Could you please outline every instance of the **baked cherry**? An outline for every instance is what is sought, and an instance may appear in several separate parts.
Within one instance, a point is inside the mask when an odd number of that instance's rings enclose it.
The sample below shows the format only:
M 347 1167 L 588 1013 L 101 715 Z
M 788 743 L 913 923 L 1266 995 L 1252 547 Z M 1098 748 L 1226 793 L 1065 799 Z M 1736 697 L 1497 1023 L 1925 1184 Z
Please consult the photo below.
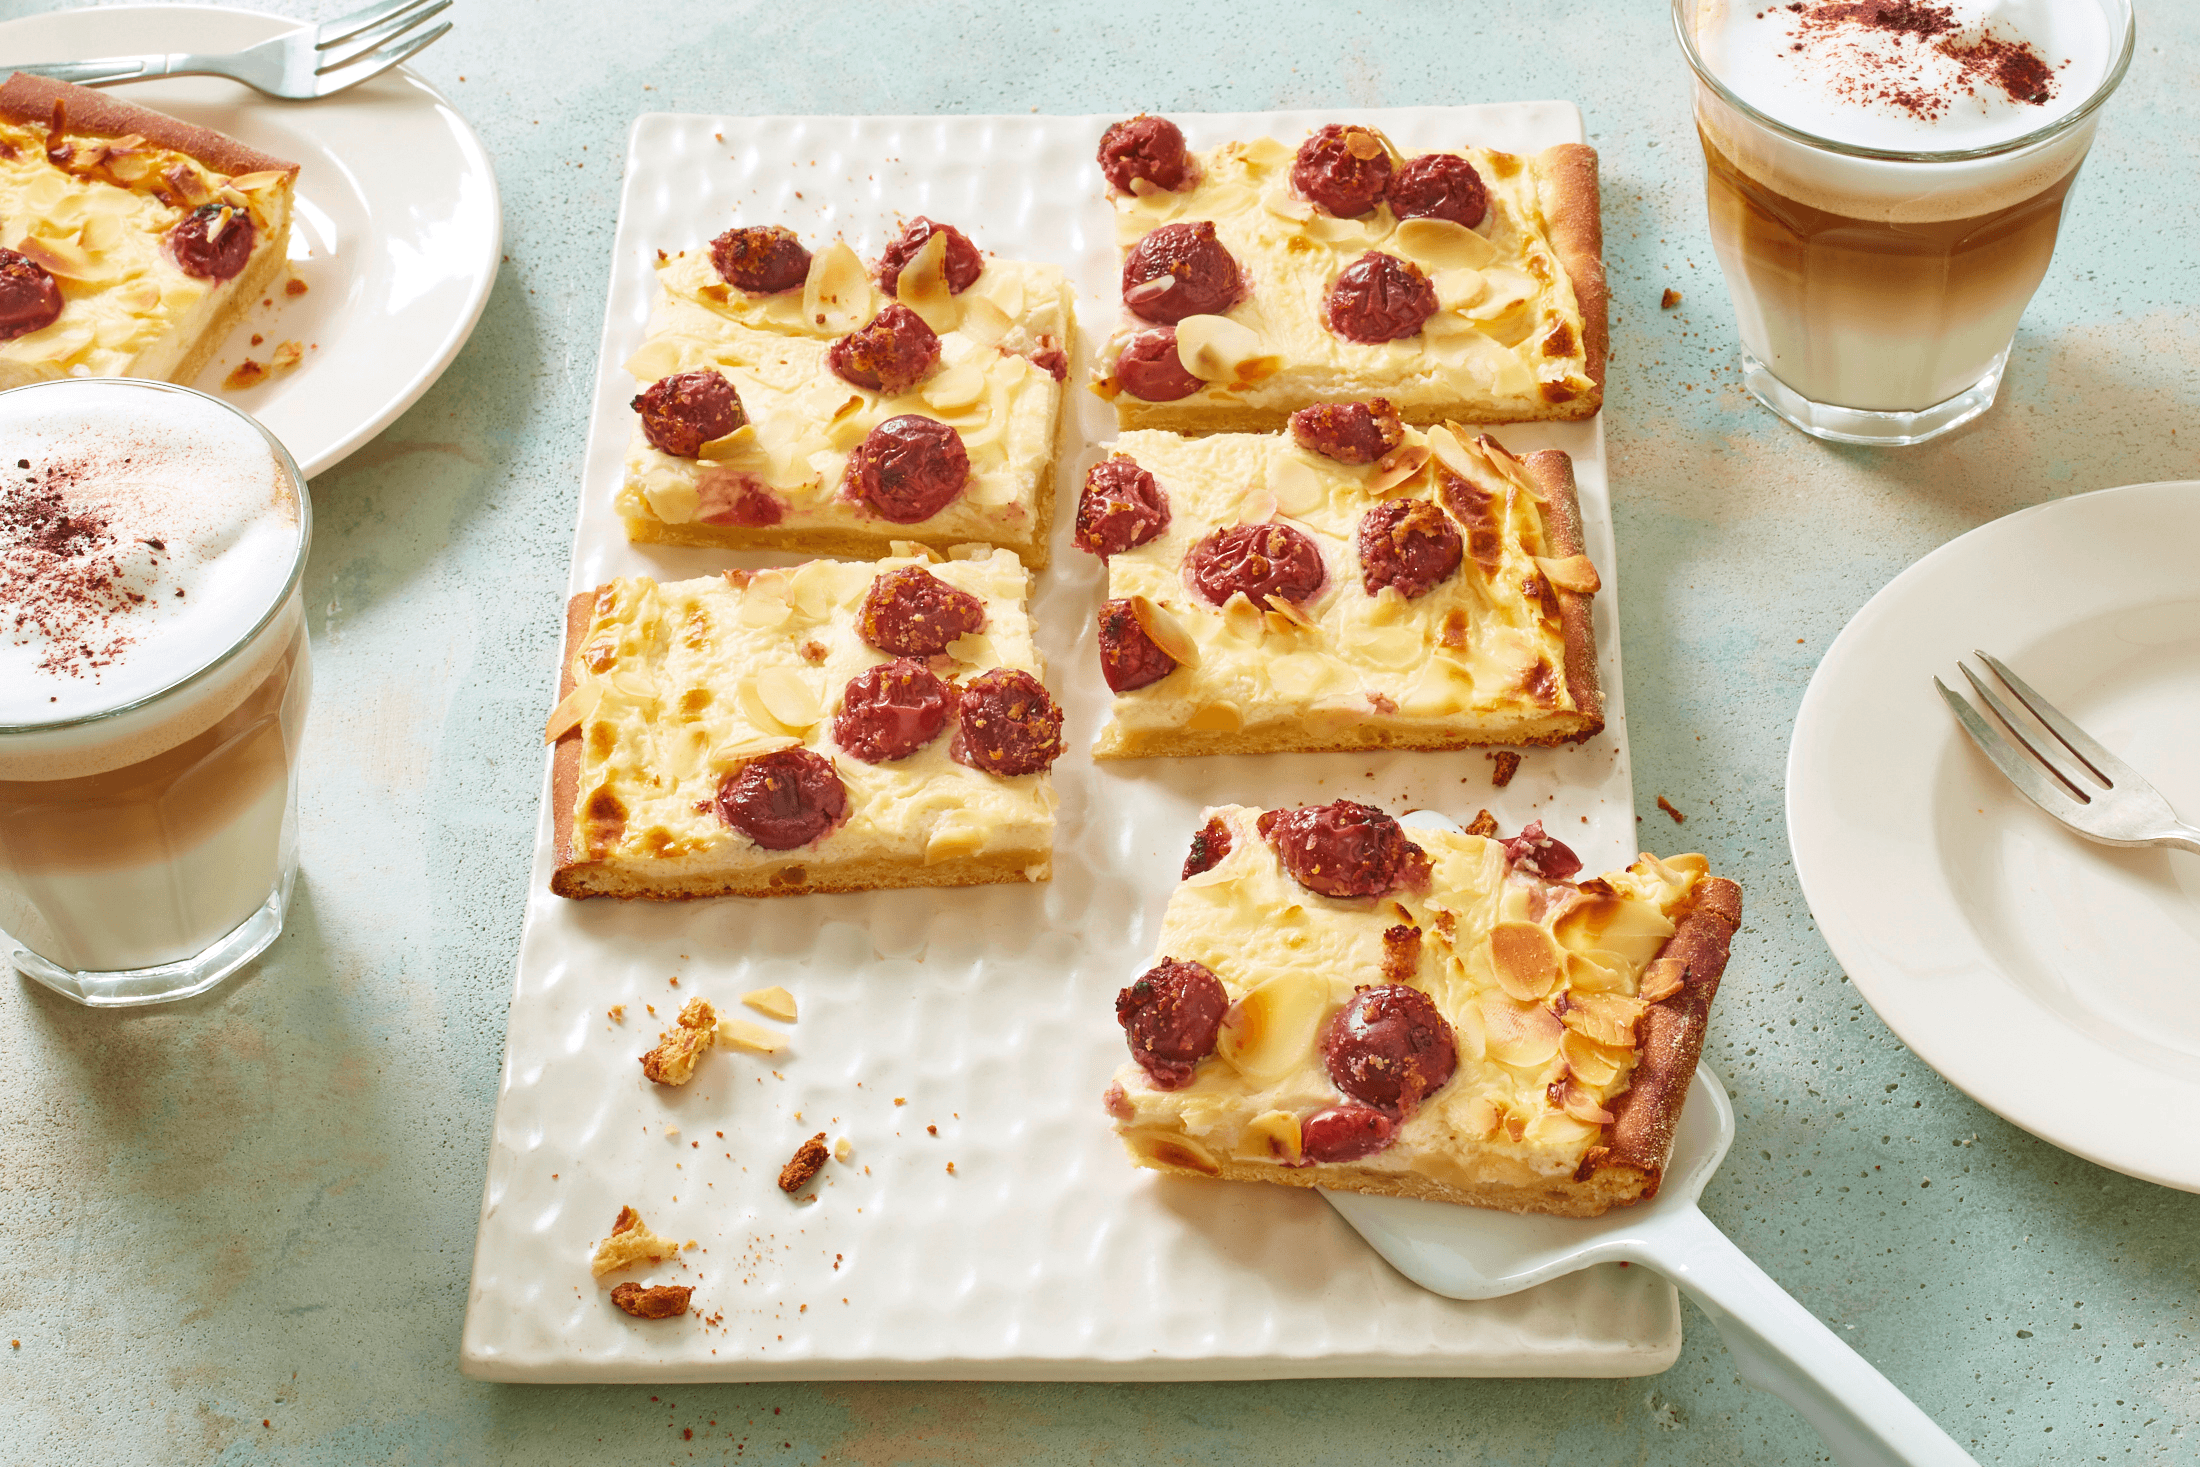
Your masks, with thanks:
M 1405 437 L 1403 420 L 1388 399 L 1375 398 L 1363 403 L 1316 404 L 1294 412 L 1288 420 L 1293 439 L 1300 447 L 1344 464 L 1361 465 L 1375 462 L 1400 445 Z
M 1210 602 L 1219 607 L 1240 591 L 1259 609 L 1269 610 L 1267 598 L 1272 594 L 1295 604 L 1309 599 L 1324 585 L 1325 573 L 1318 545 L 1306 534 L 1287 524 L 1273 522 L 1222 527 L 1195 544 L 1186 559 L 1189 582 Z
M 1380 1152 L 1392 1142 L 1397 1127 L 1391 1116 L 1369 1107 L 1349 1104 L 1327 1108 L 1301 1119 L 1301 1155 L 1306 1162 L 1337 1163 L 1361 1159 Z
M 1329 124 L 1307 139 L 1298 149 L 1291 176 L 1295 191 L 1339 218 L 1354 218 L 1368 213 L 1383 198 L 1394 171 L 1390 154 L 1374 134 L 1363 128 Z
M 875 764 L 906 758 L 936 738 L 947 725 L 951 701 L 949 689 L 926 665 L 909 658 L 900 658 L 870 668 L 850 680 L 844 692 L 842 706 L 833 723 L 834 740 L 856 758 Z
M 907 414 L 889 418 L 872 429 L 850 456 L 844 480 L 850 493 L 880 516 L 895 523 L 917 523 L 941 511 L 960 494 L 969 476 L 969 458 L 959 435 L 951 426 L 923 415 Z
M 630 405 L 639 415 L 644 438 L 660 451 L 675 457 L 695 458 L 704 444 L 726 436 L 748 423 L 746 412 L 732 383 L 714 368 L 704 368 L 663 378 L 632 399 Z
M 1386 197 L 1399 218 L 1428 217 L 1444 219 L 1472 229 L 1482 221 L 1487 211 L 1487 191 L 1483 180 L 1469 161 L 1457 154 L 1431 153 L 1410 158 L 1393 176 Z
M 14 250 L 0 248 L 0 340 L 11 340 L 41 329 L 57 318 L 63 307 L 63 297 L 55 280 L 43 266 Z
M 1174 671 L 1178 663 L 1151 639 L 1134 615 L 1129 599 L 1106 601 L 1099 614 L 1097 638 L 1104 679 L 1112 691 L 1122 693 L 1152 684 Z
M 1130 250 L 1121 275 L 1122 298 L 1127 308 L 1141 319 L 1171 326 L 1192 315 L 1224 313 L 1242 295 L 1242 280 L 1237 262 L 1217 237 L 1214 223 L 1203 220 L 1168 223 L 1148 233 Z
M 1171 517 L 1167 496 L 1150 473 L 1127 456 L 1118 455 L 1096 463 L 1088 473 L 1077 509 L 1074 537 L 1080 548 L 1104 558 L 1148 542 L 1165 529 Z
M 1211 869 L 1229 854 L 1232 846 L 1231 830 L 1219 816 L 1213 816 L 1194 835 L 1180 875 L 1181 880 Z
M 1141 178 L 1160 190 L 1173 191 L 1180 189 L 1188 179 L 1189 161 L 1184 138 L 1179 128 L 1166 118 L 1143 114 L 1108 127 L 1098 147 L 1098 163 L 1111 186 L 1122 193 L 1133 192 L 1133 180 Z
M 958 695 L 957 726 L 949 757 L 967 766 L 1006 778 L 1042 772 L 1063 752 L 1062 714 L 1041 682 L 1021 669 L 996 668 L 966 682 Z
M 838 376 L 853 385 L 890 394 L 904 393 L 917 384 L 939 361 L 941 350 L 939 338 L 925 321 L 906 306 L 894 301 L 885 306 L 865 325 L 833 342 L 827 353 L 828 366 Z
M 1336 334 L 1360 343 L 1375 344 L 1416 335 L 1439 308 L 1435 290 L 1428 276 L 1411 262 L 1377 251 L 1368 251 L 1338 275 L 1331 287 L 1325 307 L 1326 322 Z
M 256 230 L 247 212 L 211 202 L 198 208 L 168 231 L 167 248 L 174 261 L 186 274 L 218 283 L 232 279 L 243 271 L 257 240 Z
M 729 284 L 752 293 L 777 293 L 804 285 L 811 265 L 811 254 L 791 230 L 774 225 L 731 228 L 715 238 L 710 247 L 712 262 L 719 275 Z
M 1366 897 L 1388 893 L 1410 877 L 1426 857 L 1407 837 L 1398 822 L 1379 808 L 1341 799 L 1328 804 L 1266 811 L 1256 825 L 1293 878 L 1310 891 L 1337 898 Z
M 1347 1096 L 1398 1117 L 1410 1117 L 1421 1103 L 1451 1080 L 1457 1064 L 1457 1044 L 1450 1025 L 1425 993 L 1399 983 L 1361 988 L 1332 1019 L 1320 1043 L 1325 1068 L 1332 1082 Z
M 860 636 L 868 645 L 892 655 L 926 657 L 941 653 L 960 636 L 981 631 L 985 624 L 984 603 L 978 596 L 945 583 L 921 565 L 898 567 L 875 578 L 856 619 Z
M 847 806 L 846 790 L 829 760 L 807 749 L 789 748 L 758 756 L 721 780 L 715 805 L 722 820 L 767 850 L 793 849 L 815 841 L 844 819 Z
M 1173 325 L 1152 328 L 1130 337 L 1118 355 L 1113 376 L 1118 386 L 1133 396 L 1149 402 L 1178 401 L 1202 388 L 1204 382 L 1182 365 L 1176 330 Z
M 1117 994 L 1116 1013 L 1133 1057 L 1161 1090 L 1179 1089 L 1191 1080 L 1198 1061 L 1213 1051 L 1230 999 L 1215 973 L 1198 962 L 1166 958 Z
M 1409 601 L 1420 596 L 1450 576 L 1462 562 L 1463 540 L 1456 526 L 1440 508 L 1424 499 L 1403 498 L 1381 501 L 1363 515 L 1356 538 L 1364 591 L 1371 597 L 1388 585 Z
M 950 294 L 960 294 L 974 284 L 984 269 L 982 256 L 976 246 L 957 228 L 919 216 L 910 220 L 898 237 L 887 245 L 879 262 L 878 277 L 884 293 L 890 297 L 896 296 L 900 273 L 936 232 L 946 236 L 944 269 Z

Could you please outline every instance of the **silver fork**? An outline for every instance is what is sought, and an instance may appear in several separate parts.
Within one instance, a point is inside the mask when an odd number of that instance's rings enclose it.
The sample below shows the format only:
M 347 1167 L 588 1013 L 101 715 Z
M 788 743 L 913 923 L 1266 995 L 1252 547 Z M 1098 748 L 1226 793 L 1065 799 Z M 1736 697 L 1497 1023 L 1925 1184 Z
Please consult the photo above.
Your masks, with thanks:
M 1972 688 L 2003 727 L 1997 729 L 1968 702 L 1935 677 L 1935 686 L 1973 742 L 2029 800 L 2079 834 L 2097 842 L 2120 846 L 2168 845 L 2200 854 L 2200 830 L 2184 823 L 2157 790 L 2067 718 L 1999 660 L 1981 651 L 1974 652 L 2050 737 L 2040 738 L 1968 665 L 1958 664 Z
M 0 67 L 0 76 L 12 70 L 88 86 L 102 86 L 166 76 L 221 74 L 270 95 L 299 101 L 323 97 L 365 81 L 410 58 L 451 30 L 449 21 L 423 32 L 417 28 L 447 8 L 452 0 L 381 0 L 318 27 L 305 26 L 237 52 L 218 54 L 177 53 Z

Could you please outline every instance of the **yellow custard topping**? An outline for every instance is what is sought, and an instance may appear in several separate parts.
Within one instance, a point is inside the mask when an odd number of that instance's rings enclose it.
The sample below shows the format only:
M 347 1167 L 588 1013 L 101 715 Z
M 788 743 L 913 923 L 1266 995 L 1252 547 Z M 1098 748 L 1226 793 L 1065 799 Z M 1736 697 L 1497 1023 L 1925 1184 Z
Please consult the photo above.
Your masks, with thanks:
M 1399 982 L 1425 992 L 1453 1029 L 1458 1051 L 1456 1073 L 1399 1127 L 1391 1145 L 1353 1165 L 1380 1171 L 1415 1172 L 1449 1186 L 1520 1185 L 1571 1175 L 1612 1119 L 1607 1104 L 1627 1089 L 1636 1064 L 1635 1023 L 1648 1006 L 1644 979 L 1707 869 L 1702 856 L 1651 857 L 1578 888 L 1521 874 L 1494 839 L 1427 829 L 1408 830 L 1433 869 L 1429 890 L 1353 900 L 1324 897 L 1295 882 L 1257 829 L 1258 809 L 1230 806 L 1202 813 L 1222 820 L 1231 837 L 1227 857 L 1177 886 L 1164 916 L 1157 957 L 1199 962 L 1215 974 L 1232 1000 L 1217 1045 L 1181 1090 L 1163 1090 L 1134 1062 L 1118 1069 L 1117 1128 L 1138 1160 L 1214 1173 L 1222 1163 L 1296 1164 L 1303 1118 L 1349 1100 L 1327 1074 L 1319 1044 L 1331 1019 L 1361 986 Z
M 1051 847 L 1055 801 L 1048 774 L 1000 777 L 951 760 L 949 730 L 905 758 L 872 765 L 839 749 L 830 729 L 849 679 L 890 658 L 860 637 L 856 617 L 876 576 L 913 564 L 984 602 L 984 628 L 951 644 L 942 676 L 968 678 L 999 666 L 1041 673 L 1024 602 L 1030 578 L 1012 553 L 971 545 L 964 558 L 938 562 L 920 550 L 875 563 L 814 561 L 801 566 L 662 584 L 645 577 L 616 580 L 601 588 L 573 669 L 577 686 L 560 711 L 579 720 L 581 751 L 575 806 L 574 855 L 583 860 L 644 865 L 673 877 L 732 869 L 882 859 L 922 864 L 970 855 L 1021 854 L 1043 875 Z M 804 848 L 768 851 L 724 823 L 712 805 L 724 777 L 761 753 L 800 746 L 831 759 L 848 795 L 846 821 Z
M 135 139 L 61 136 L 50 160 L 48 133 L 40 128 L 0 121 L 0 244 L 32 258 L 52 275 L 65 303 L 58 318 L 37 330 L 0 344 L 0 389 L 69 375 L 171 377 L 239 289 L 258 278 L 265 255 L 287 251 L 292 174 L 273 171 L 232 177 L 211 171 L 194 158 Z M 226 207 L 249 219 L 257 234 L 251 263 L 229 281 L 215 282 L 185 273 L 165 248 L 168 231 L 207 202 Z
M 1225 315 L 1245 332 L 1223 332 L 1230 349 L 1201 361 L 1187 342 L 1187 325 L 1218 319 L 1194 316 L 1177 328 L 1185 367 L 1207 384 L 1185 399 L 1150 406 L 1152 414 L 1224 407 L 1281 414 L 1310 402 L 1386 396 L 1410 422 L 1458 415 L 1464 399 L 1491 410 L 1477 418 L 1535 418 L 1598 389 L 1589 377 L 1581 306 L 1547 234 L 1544 177 L 1535 158 L 1462 147 L 1488 190 L 1488 213 L 1474 229 L 1428 218 L 1400 221 L 1385 201 L 1361 218 L 1336 218 L 1295 194 L 1291 184 L 1294 149 L 1264 137 L 1195 155 L 1199 181 L 1189 189 L 1114 196 L 1118 245 L 1126 252 L 1150 231 L 1171 222 L 1208 220 L 1242 271 L 1246 293 Z M 1415 336 L 1371 345 L 1346 339 L 1326 325 L 1325 303 L 1336 276 L 1370 250 L 1397 256 L 1424 269 L 1436 290 L 1439 310 Z M 1096 389 L 1116 397 L 1111 368 L 1125 341 L 1152 325 L 1123 311 L 1119 327 L 1098 355 Z
M 1170 521 L 1155 539 L 1108 558 L 1109 598 L 1145 597 L 1187 634 L 1197 656 L 1155 682 L 1117 695 L 1095 751 L 1103 756 L 1163 752 L 1175 731 L 1299 735 L 1316 742 L 1362 726 L 1380 725 L 1398 735 L 1390 743 L 1496 742 L 1540 738 L 1555 717 L 1579 712 L 1568 676 L 1566 634 L 1544 586 L 1549 557 L 1543 506 L 1532 483 L 1509 456 L 1440 426 L 1406 430 L 1404 445 L 1381 464 L 1350 466 L 1300 448 L 1287 434 L 1220 434 L 1195 439 L 1150 430 L 1123 433 L 1111 448 L 1151 473 L 1168 501 Z M 1370 596 L 1363 581 L 1357 538 L 1363 516 L 1384 499 L 1412 497 L 1442 504 L 1439 485 L 1455 469 L 1482 497 L 1482 520 L 1458 527 L 1467 546 L 1457 570 L 1411 601 L 1387 584 Z M 1319 547 L 1326 576 L 1322 587 L 1293 611 L 1253 604 L 1240 592 L 1218 608 L 1190 584 L 1184 568 L 1194 547 L 1218 528 L 1269 519 L 1303 532 Z M 1417 471 L 1401 479 L 1385 465 L 1423 459 Z
M 941 360 L 927 376 L 906 392 L 889 394 L 857 387 L 833 373 L 827 359 L 832 343 L 890 303 L 855 269 L 825 301 L 803 288 L 761 296 L 726 286 L 701 250 L 668 257 L 658 268 L 665 293 L 651 320 L 646 343 L 624 366 L 644 386 L 676 373 L 714 366 L 735 385 L 750 424 L 691 460 L 661 453 L 635 428 L 616 505 L 638 539 L 657 525 L 730 525 L 711 516 L 742 486 L 762 487 L 777 501 L 774 532 L 849 528 L 880 537 L 904 536 L 937 546 L 978 540 L 1027 548 L 1036 540 L 1054 458 L 1062 385 L 1030 356 L 1067 343 L 1071 322 L 1069 295 L 1059 267 L 992 260 L 968 291 L 912 304 L 940 336 Z M 956 430 L 970 459 L 970 476 L 962 492 L 935 514 L 908 525 L 886 521 L 846 495 L 841 487 L 849 455 L 879 423 L 906 413 L 938 419 Z M 805 321 L 806 296 L 816 309 Z

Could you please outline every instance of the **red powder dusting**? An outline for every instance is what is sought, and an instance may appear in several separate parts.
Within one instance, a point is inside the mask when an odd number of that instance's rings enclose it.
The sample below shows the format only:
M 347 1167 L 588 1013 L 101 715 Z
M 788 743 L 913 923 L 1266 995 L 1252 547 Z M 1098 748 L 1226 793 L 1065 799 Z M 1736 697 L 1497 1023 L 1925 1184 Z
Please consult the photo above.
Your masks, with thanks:
M 2044 106 L 2055 94 L 2053 70 L 2030 44 L 1983 34 L 1966 40 L 1951 6 L 1920 0 L 1799 0 L 1784 7 L 1798 18 L 1790 35 L 1790 52 L 1832 52 L 1826 59 L 1840 66 L 1834 90 L 1848 101 L 1886 106 L 1922 120 L 1934 120 L 1946 114 L 1953 89 L 1936 90 L 1925 72 L 1925 47 L 1956 64 L 1955 86 L 1973 96 L 1988 87 L 2023 105 Z M 1910 56 L 1858 44 L 1865 37 L 1886 37 L 1915 44 Z
M 96 509 L 70 506 L 70 492 L 85 478 L 83 465 L 60 464 L 26 472 L 11 485 L 0 480 L 0 602 L 9 632 L 18 644 L 40 640 L 46 648 L 36 668 L 50 674 L 83 677 L 115 662 L 134 640 L 131 630 L 116 623 L 148 598 L 129 582 L 121 557 L 128 551 L 113 532 L 105 515 Z M 145 541 L 156 560 L 167 548 L 159 541 Z

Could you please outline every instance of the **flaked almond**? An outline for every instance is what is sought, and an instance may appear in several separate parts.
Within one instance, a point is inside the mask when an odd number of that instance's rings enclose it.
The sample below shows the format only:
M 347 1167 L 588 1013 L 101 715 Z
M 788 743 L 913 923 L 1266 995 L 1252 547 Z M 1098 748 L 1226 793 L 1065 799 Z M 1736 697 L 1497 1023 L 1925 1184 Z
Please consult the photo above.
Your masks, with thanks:
M 1513 998 L 1523 1001 L 1539 1001 L 1548 995 L 1556 986 L 1565 969 L 1565 954 L 1545 928 L 1538 924 L 1514 921 L 1497 923 L 1491 930 L 1489 941 L 1493 972 L 1500 986 Z
M 1632 1048 L 1635 1043 L 1634 1026 L 1648 1006 L 1642 1000 L 1622 994 L 1585 993 L 1569 995 L 1562 1019 L 1564 1027 L 1582 1034 L 1598 1043 L 1621 1049 Z
M 1602 1045 L 1578 1030 L 1569 1029 L 1561 1041 L 1561 1052 L 1570 1072 L 1590 1086 L 1603 1086 L 1615 1079 L 1627 1063 L 1629 1052 Z
M 1198 646 L 1186 627 L 1171 611 L 1142 595 L 1134 595 L 1129 598 L 1131 612 L 1141 629 L 1154 644 L 1181 666 L 1197 665 L 1199 658 Z
M 1272 1110 L 1256 1115 L 1247 1124 L 1236 1149 L 1239 1157 L 1295 1164 L 1302 1158 L 1302 1134 L 1299 1118 L 1291 1112 Z
M 1638 970 L 1654 959 L 1675 930 L 1672 923 L 1653 904 L 1620 897 L 1592 897 L 1569 910 L 1554 923 L 1554 932 L 1560 943 L 1572 951 L 1584 953 L 1608 952 L 1628 966 Z
M 1009 333 L 1014 324 L 1011 315 L 991 298 L 971 292 L 963 297 L 961 318 L 956 328 L 958 332 L 981 348 L 997 346 Z
M 721 1017 L 717 1022 L 716 1037 L 720 1045 L 761 1054 L 774 1054 L 787 1047 L 788 1037 L 778 1032 L 750 1022 L 732 1018 Z
M 742 1003 L 773 1018 L 786 1022 L 794 1022 L 797 1018 L 797 1005 L 794 996 L 782 986 L 775 986 L 751 991 L 740 996 Z
M 1201 1144 L 1177 1133 L 1148 1130 L 1124 1132 L 1123 1138 L 1128 1149 L 1144 1164 L 1167 1170 L 1189 1170 L 1209 1176 L 1219 1176 L 1221 1169 L 1212 1154 Z
M 1281 184 L 1266 191 L 1262 196 L 1263 207 L 1273 215 L 1294 222 L 1302 223 L 1314 218 L 1315 208 L 1311 202 Z
M 1685 963 L 1676 957 L 1662 956 L 1648 965 L 1642 976 L 1639 996 L 1647 1003 L 1658 1003 L 1684 990 Z
M 1418 217 L 1401 220 L 1391 238 L 1397 251 L 1432 272 L 1447 270 L 1484 270 L 1500 258 L 1497 249 L 1483 236 L 1453 221 L 1432 217 Z
M 178 161 L 162 175 L 172 192 L 183 204 L 195 209 L 211 201 L 212 193 L 207 183 L 200 173 L 188 163 Z
M 712 750 L 709 756 L 710 765 L 722 771 L 733 770 L 765 754 L 792 747 L 799 747 L 801 741 L 787 735 L 766 733 L 752 729 L 741 732 Z
M 1430 448 L 1419 444 L 1402 444 L 1376 462 L 1374 474 L 1368 482 L 1368 491 L 1379 496 L 1419 476 L 1432 456 Z
M 1280 617 L 1290 626 L 1302 631 L 1313 631 L 1317 629 L 1317 625 L 1298 604 L 1271 592 L 1265 599 L 1271 615 Z
M 304 349 L 300 342 L 293 340 L 287 340 L 277 344 L 270 360 L 270 369 L 279 373 L 295 368 L 303 359 Z
M 1592 594 L 1601 589 L 1601 581 L 1593 565 L 1586 555 L 1578 554 L 1560 559 L 1536 557 L 1535 563 L 1546 579 L 1557 589 L 1584 594 Z
M 1454 1125 L 1462 1134 L 1475 1139 L 1485 1139 L 1498 1129 L 1502 1119 L 1497 1105 L 1487 1097 L 1478 1096 L 1454 1108 L 1451 1113 Z
M 1472 478 L 1474 473 L 1473 465 L 1461 440 L 1448 425 L 1436 425 L 1427 429 L 1424 436 L 1427 446 L 1435 460 L 1457 477 Z
M 1548 1009 L 1539 1004 L 1521 1004 L 1499 994 L 1484 994 L 1477 1003 L 1485 1025 L 1487 1054 L 1492 1061 L 1523 1069 L 1534 1069 L 1547 1063 L 1558 1051 L 1566 1026 Z
M 895 558 L 907 558 L 928 564 L 938 563 L 942 560 L 940 554 L 929 546 L 920 542 L 899 540 L 889 541 L 890 554 Z
M 1570 1077 L 1559 1087 L 1558 1106 L 1564 1113 L 1585 1124 L 1601 1126 L 1611 1124 L 1615 1118 L 1597 1100 L 1592 1090 Z
M 1286 456 L 1272 461 L 1268 475 L 1268 487 L 1277 509 L 1285 515 L 1302 516 L 1317 508 L 1327 497 L 1321 477 L 1311 465 L 1296 456 Z
M 90 253 L 72 240 L 51 240 L 28 234 L 16 247 L 18 252 L 42 266 L 53 275 L 80 281 L 95 281 L 105 273 Z
M 869 317 L 872 289 L 862 262 L 843 240 L 836 240 L 831 246 L 813 256 L 803 293 L 803 315 L 805 323 L 841 335 L 861 325 Z
M 929 406 L 946 412 L 969 407 L 985 396 L 987 383 L 985 370 L 976 359 L 969 359 L 939 372 L 920 389 L 920 396 Z M 936 233 L 932 238 L 939 239 L 945 237 Z
M 1615 954 L 1601 952 L 1569 952 L 1567 956 L 1567 980 L 1569 988 L 1578 993 L 1603 992 L 1625 992 L 1629 984 L 1629 969 Z
M 735 619 L 739 625 L 758 630 L 772 630 L 785 624 L 792 617 L 792 607 L 779 596 L 761 592 L 753 587 L 742 597 Z
M 758 697 L 772 717 L 790 729 L 805 729 L 817 723 L 821 712 L 818 698 L 802 675 L 787 666 L 774 666 L 763 669 L 756 682 Z
M 587 677 L 578 682 L 550 714 L 545 728 L 545 744 L 553 743 L 580 725 L 599 704 L 604 691 L 604 684 L 599 678 Z
M 944 650 L 947 656 L 958 662 L 975 666 L 995 657 L 995 648 L 990 639 L 983 632 L 971 632 L 961 634 L 948 644 Z
M 730 433 L 704 443 L 698 450 L 699 459 L 709 462 L 722 462 L 745 457 L 755 453 L 760 447 L 753 424 L 744 424 Z
M 1266 488 L 1256 488 L 1245 493 L 1240 501 L 1236 522 L 1241 525 L 1265 524 L 1274 519 L 1279 508 L 1279 503 L 1275 494 Z
M 284 170 L 263 170 L 236 176 L 227 181 L 232 188 L 249 191 L 275 186 L 289 176 Z M 124 141 L 118 138 L 111 146 L 120 147 Z
M 1208 314 L 1187 316 L 1177 323 L 1177 346 L 1181 365 L 1194 376 L 1209 382 L 1245 383 L 1273 373 L 1274 355 L 1265 351 L 1260 336 L 1250 328 L 1225 316 Z
M 977 854 L 986 845 L 987 836 L 984 828 L 969 824 L 955 824 L 936 827 L 928 838 L 924 858 L 925 865 L 933 865 Z
M 1449 315 L 1473 305 L 1487 291 L 1487 281 L 1479 270 L 1459 268 L 1430 271 L 1432 285 L 1435 290 L 1441 314 Z M 1454 316 L 1455 323 L 1464 329 L 1467 323 Z
M 901 268 L 896 284 L 896 298 L 923 319 L 936 332 L 944 332 L 953 328 L 958 314 L 946 273 L 945 261 L 948 239 L 946 231 L 934 230 L 911 260 Z
M 1369 161 L 1384 154 L 1385 150 L 1383 144 L 1371 131 L 1351 127 L 1344 132 L 1343 139 L 1348 152 L 1354 158 L 1363 161 Z
M 1318 1029 L 1329 1008 L 1328 984 L 1303 973 L 1271 978 L 1248 991 L 1226 1012 L 1214 1052 L 1249 1080 L 1261 1085 L 1274 1083 L 1304 1062 L 1313 1049 Z
M 1534 278 L 1521 271 L 1508 266 L 1493 265 L 1483 268 L 1486 291 L 1465 313 L 1472 320 L 1489 321 L 1505 315 L 1532 300 L 1540 289 Z
M 1221 608 L 1225 632 L 1242 641 L 1257 642 L 1265 625 L 1262 612 L 1254 606 L 1242 591 L 1233 592 Z

